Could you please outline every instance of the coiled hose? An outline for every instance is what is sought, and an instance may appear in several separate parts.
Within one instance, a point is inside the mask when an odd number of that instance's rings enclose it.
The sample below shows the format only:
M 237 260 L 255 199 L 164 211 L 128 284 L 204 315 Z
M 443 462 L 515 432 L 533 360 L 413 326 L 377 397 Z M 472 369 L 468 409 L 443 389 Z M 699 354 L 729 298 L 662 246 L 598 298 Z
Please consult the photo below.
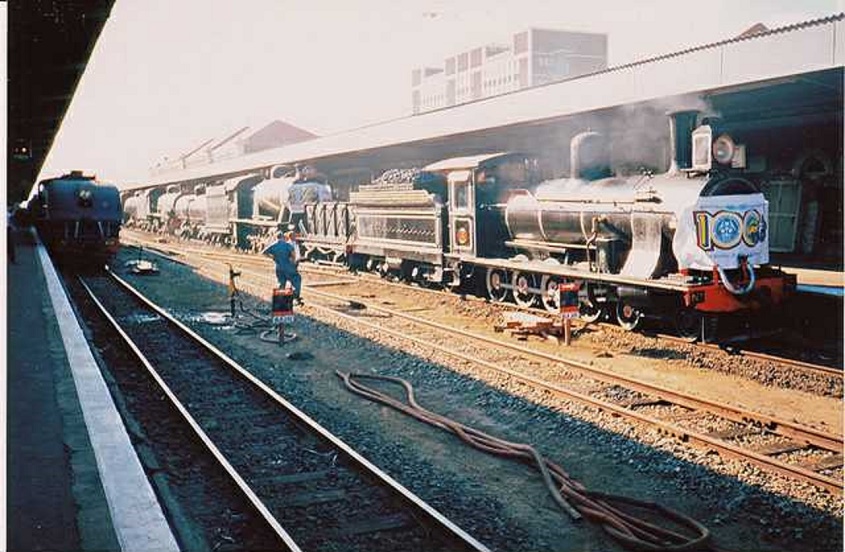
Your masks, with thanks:
M 425 409 L 417 403 L 412 385 L 406 380 L 394 377 L 336 371 L 349 390 L 373 401 L 384 404 L 431 425 L 453 433 L 476 448 L 495 455 L 514 458 L 533 466 L 540 472 L 554 500 L 575 520 L 584 517 L 602 525 L 605 531 L 627 548 L 640 551 L 681 552 L 708 550 L 714 552 L 724 552 L 711 543 L 709 530 L 696 520 L 655 503 L 588 490 L 556 464 L 546 459 L 530 445 L 505 441 Z M 363 378 L 400 385 L 404 390 L 407 403 L 360 383 Z M 670 521 L 679 528 L 687 528 L 687 535 L 624 511 L 626 506 L 630 510 L 649 511 L 652 517 Z

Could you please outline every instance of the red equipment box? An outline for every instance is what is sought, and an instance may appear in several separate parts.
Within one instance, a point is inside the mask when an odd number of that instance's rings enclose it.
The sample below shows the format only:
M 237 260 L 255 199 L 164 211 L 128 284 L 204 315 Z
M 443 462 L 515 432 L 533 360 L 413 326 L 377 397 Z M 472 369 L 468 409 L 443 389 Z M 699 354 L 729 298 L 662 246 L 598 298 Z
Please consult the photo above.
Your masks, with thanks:
M 274 288 L 272 298 L 272 319 L 274 324 L 292 323 L 294 319 L 293 306 L 293 289 L 289 287 L 284 288 Z
M 558 287 L 560 312 L 563 318 L 579 318 L 579 307 L 578 292 L 580 288 L 580 283 L 560 283 Z

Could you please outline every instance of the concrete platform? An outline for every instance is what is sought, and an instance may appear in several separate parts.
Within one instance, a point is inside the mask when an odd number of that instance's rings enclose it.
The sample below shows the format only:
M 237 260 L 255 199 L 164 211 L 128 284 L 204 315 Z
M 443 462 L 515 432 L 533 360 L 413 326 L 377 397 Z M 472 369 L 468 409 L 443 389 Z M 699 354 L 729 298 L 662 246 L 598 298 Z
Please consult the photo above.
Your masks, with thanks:
M 174 551 L 179 549 L 121 420 L 45 249 L 30 231 L 19 230 L 16 236 L 16 263 L 7 263 L 7 304 L 6 519 L 6 543 L 0 542 L 0 550 L 75 550 Z
M 827 295 L 833 297 L 841 297 L 845 296 L 845 273 L 840 271 L 828 270 L 821 270 L 791 267 L 782 268 L 788 273 L 796 275 L 798 284 L 798 292 L 804 294 Z

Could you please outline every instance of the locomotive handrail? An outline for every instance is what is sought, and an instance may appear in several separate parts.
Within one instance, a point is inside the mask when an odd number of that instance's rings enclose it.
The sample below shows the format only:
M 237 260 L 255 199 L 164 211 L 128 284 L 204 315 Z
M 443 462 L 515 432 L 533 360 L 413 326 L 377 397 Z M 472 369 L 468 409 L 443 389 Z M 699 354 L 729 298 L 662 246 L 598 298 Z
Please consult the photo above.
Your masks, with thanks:
M 744 266 L 748 269 L 749 275 L 749 280 L 744 286 L 737 288 L 730 281 L 724 270 L 721 266 L 716 266 L 720 277 L 726 289 L 731 293 L 735 295 L 744 295 L 750 292 L 754 288 L 756 281 L 756 277 L 752 264 L 747 264 Z
M 552 244 L 551 245 L 547 242 L 532 240 L 522 238 L 518 238 L 513 240 L 507 240 L 503 243 L 507 246 L 512 247 L 527 246 L 544 249 L 549 251 L 553 251 L 565 253 L 569 249 L 585 249 L 588 247 L 584 244 L 563 242 Z
M 567 198 L 561 198 L 550 196 L 539 197 L 535 196 L 538 203 L 578 203 L 600 205 L 634 205 L 644 203 L 663 203 L 663 199 L 657 194 L 643 195 L 645 191 L 632 197 L 612 196 L 601 198 L 578 196 Z

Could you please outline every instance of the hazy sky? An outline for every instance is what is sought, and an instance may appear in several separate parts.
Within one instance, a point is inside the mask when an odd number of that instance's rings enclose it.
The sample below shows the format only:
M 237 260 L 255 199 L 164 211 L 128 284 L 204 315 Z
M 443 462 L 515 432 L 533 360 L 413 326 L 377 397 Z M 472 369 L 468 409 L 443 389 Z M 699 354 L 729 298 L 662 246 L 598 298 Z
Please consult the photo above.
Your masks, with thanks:
M 157 160 L 185 153 L 209 138 L 221 139 L 244 125 L 256 130 L 277 118 L 322 135 L 410 114 L 410 69 L 424 64 L 439 65 L 446 56 L 489 42 L 508 42 L 513 33 L 530 26 L 607 33 L 610 66 L 735 36 L 758 21 L 772 27 L 842 12 L 842 0 L 490 0 L 117 0 L 41 173 L 40 179 L 78 168 L 119 184 L 142 181 Z

